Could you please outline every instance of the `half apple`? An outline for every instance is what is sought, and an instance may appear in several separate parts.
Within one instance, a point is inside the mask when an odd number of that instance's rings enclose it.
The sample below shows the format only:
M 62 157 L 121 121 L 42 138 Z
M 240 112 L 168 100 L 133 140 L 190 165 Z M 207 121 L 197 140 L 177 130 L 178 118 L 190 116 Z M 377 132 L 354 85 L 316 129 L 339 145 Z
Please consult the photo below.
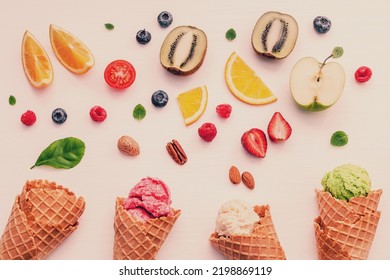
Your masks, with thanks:
M 338 101 L 343 92 L 346 79 L 344 69 L 339 63 L 335 62 L 324 63 L 318 62 L 314 57 L 304 57 L 295 64 L 290 75 L 290 90 L 293 98 L 298 105 L 302 108 L 309 111 L 321 111 L 330 107 Z

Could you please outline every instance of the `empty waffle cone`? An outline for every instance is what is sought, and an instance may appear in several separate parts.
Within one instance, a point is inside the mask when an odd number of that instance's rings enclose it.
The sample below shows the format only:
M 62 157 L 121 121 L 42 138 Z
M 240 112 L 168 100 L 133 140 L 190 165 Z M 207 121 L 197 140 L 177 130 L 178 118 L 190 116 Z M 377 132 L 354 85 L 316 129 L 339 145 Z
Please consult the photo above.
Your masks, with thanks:
M 0 259 L 44 259 L 66 239 L 78 226 L 78 220 L 84 211 L 85 207 L 84 199 L 80 197 L 78 198 L 68 189 L 47 180 L 35 180 L 26 182 L 21 194 L 16 197 L 8 222 L 0 241 Z
M 210 236 L 209 240 L 214 248 L 215 248 L 225 256 L 225 258 L 232 260 L 285 260 L 286 256 L 277 236 L 268 205 L 264 206 L 255 206 L 254 211 L 259 215 L 259 223 L 250 235 L 235 235 L 228 237 L 224 236 L 220 236 L 215 232 Z
M 377 209 L 382 192 L 382 190 L 377 190 L 370 193 L 365 197 L 361 196 L 359 197 L 351 198 L 348 202 L 336 199 L 327 192 L 317 190 L 316 192 L 319 211 L 320 215 L 314 221 L 315 236 L 317 243 L 317 251 L 319 259 L 367 259 L 375 234 L 381 214 Z
M 114 249 L 113 258 L 119 260 L 154 260 L 161 247 L 181 213 L 181 210 L 173 210 L 173 215 L 169 216 L 146 220 L 145 222 L 138 221 L 127 211 L 123 208 L 124 202 L 124 198 L 117 198 L 116 203 L 116 207 L 114 223 Z

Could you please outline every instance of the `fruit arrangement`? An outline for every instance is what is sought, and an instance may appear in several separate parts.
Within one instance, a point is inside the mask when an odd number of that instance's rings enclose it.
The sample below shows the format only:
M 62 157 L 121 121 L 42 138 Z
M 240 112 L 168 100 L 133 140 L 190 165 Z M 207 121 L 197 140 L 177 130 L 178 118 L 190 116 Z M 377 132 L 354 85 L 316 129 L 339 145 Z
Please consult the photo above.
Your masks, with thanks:
M 110 148 L 116 147 L 124 161 L 135 162 L 147 158 L 150 146 L 158 145 L 172 161 L 173 168 L 190 169 L 191 145 L 200 145 L 208 153 L 226 138 L 226 128 L 235 125 L 235 143 L 240 158 L 255 166 L 258 162 L 266 162 L 278 148 L 292 144 L 288 140 L 296 134 L 292 113 L 279 107 L 281 99 L 293 101 L 291 106 L 298 105 L 298 110 L 316 112 L 330 109 L 341 97 L 348 77 L 341 62 L 328 61 L 343 56 L 343 49 L 337 46 L 322 62 L 308 56 L 296 61 L 290 72 L 289 80 L 279 80 L 289 86 L 290 95 L 274 90 L 275 84 L 269 81 L 266 71 L 262 71 L 264 65 L 286 67 L 282 63 L 289 60 L 299 39 L 300 30 L 296 19 L 288 14 L 274 11 L 263 13 L 253 27 L 250 40 L 240 37 L 238 32 L 231 26 L 221 31 L 223 41 L 233 49 L 241 44 L 251 46 L 257 60 L 252 59 L 233 50 L 223 59 L 224 63 L 219 65 L 220 73 L 208 73 L 206 63 L 213 63 L 210 51 L 214 38 L 208 38 L 203 26 L 183 25 L 174 26 L 173 15 L 167 11 L 162 11 L 153 21 L 164 36 L 155 60 L 167 79 L 181 86 L 181 91 L 175 93 L 168 84 L 156 84 L 152 77 L 145 78 L 145 74 L 136 67 L 139 60 L 127 58 L 111 58 L 105 63 L 98 57 L 104 70 L 99 74 L 91 70 L 95 64 L 95 58 L 90 50 L 75 34 L 53 24 L 49 25 L 49 39 L 54 55 L 62 66 L 77 76 L 77 83 L 83 84 L 83 79 L 93 79 L 104 84 L 103 89 L 115 98 L 134 90 L 128 99 L 137 101 L 128 114 L 136 126 L 133 131 L 142 130 L 150 115 L 162 114 L 176 109 L 184 123 L 172 124 L 174 120 L 164 119 L 160 128 L 175 127 L 169 131 L 174 133 L 180 130 L 189 136 L 178 141 L 174 137 L 171 141 L 161 140 L 157 130 L 155 139 L 143 143 L 135 134 L 116 136 Z M 22 39 L 22 66 L 27 79 L 33 88 L 43 93 L 42 89 L 53 85 L 55 69 L 44 46 L 27 30 Z M 42 151 L 32 168 L 45 165 L 60 169 L 72 169 L 82 161 L 86 147 L 83 141 L 75 137 L 66 137 L 53 142 Z M 244 172 L 227 162 L 228 178 L 233 185 L 243 184 L 251 191 L 260 187 L 257 180 L 261 171 L 240 166 Z M 154 31 L 147 26 L 136 32 L 129 35 L 137 49 L 130 50 L 143 56 L 157 40 Z M 114 113 L 106 104 L 92 105 L 85 115 L 94 128 L 108 126 Z M 72 117 L 70 108 L 56 106 L 51 112 L 51 119 L 57 130 L 71 125 Z M 34 113 L 35 108 L 31 108 L 20 115 L 21 126 L 27 131 L 44 117 Z M 324 16 L 318 16 L 313 21 L 311 31 L 321 34 L 331 32 L 332 21 Z M 235 116 L 242 114 L 245 108 L 260 115 L 258 125 L 235 124 Z M 368 82 L 372 77 L 372 70 L 367 66 L 357 67 L 354 77 L 359 84 Z M 348 134 L 335 128 L 329 145 L 341 147 L 348 143 Z M 212 80 L 219 75 L 223 81 L 227 92 L 215 94 Z M 203 84 L 193 83 L 193 76 L 205 74 L 211 76 L 211 80 L 205 80 Z M 107 22 L 102 29 L 106 32 L 115 32 L 118 26 Z M 150 83 L 152 90 L 142 93 L 142 86 Z M 147 103 L 142 100 L 138 101 L 135 94 L 147 96 Z M 17 99 L 10 97 L 9 104 L 15 104 Z M 314 35 L 322 39 L 327 35 Z M 32 58 L 41 62 L 34 64 Z M 266 111 L 260 111 L 267 105 Z M 125 122 L 118 125 L 127 126 Z

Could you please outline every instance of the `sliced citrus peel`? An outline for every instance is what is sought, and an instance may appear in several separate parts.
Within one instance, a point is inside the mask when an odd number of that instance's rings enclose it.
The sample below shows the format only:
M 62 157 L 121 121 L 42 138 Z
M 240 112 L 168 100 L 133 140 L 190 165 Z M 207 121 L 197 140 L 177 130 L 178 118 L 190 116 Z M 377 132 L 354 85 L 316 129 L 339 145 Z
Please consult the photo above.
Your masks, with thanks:
M 177 98 L 184 121 L 186 126 L 187 126 L 197 121 L 203 114 L 207 106 L 208 100 L 208 91 L 206 86 L 200 86 L 179 94 Z
M 87 72 L 91 69 L 94 64 L 94 58 L 90 50 L 86 47 L 82 41 L 69 32 L 55 25 L 51 24 L 49 29 L 51 46 L 56 56 L 62 65 L 67 69 L 72 72 L 76 74 L 83 74 Z
M 42 88 L 48 86 L 53 80 L 53 69 L 49 58 L 46 52 L 38 40 L 27 30 L 24 34 L 22 41 L 22 61 L 24 72 L 29 82 L 36 88 Z
M 228 87 L 231 92 L 235 97 L 244 102 L 253 105 L 260 105 L 267 104 L 273 102 L 277 100 L 277 98 L 270 90 L 252 68 L 250 68 L 242 58 L 238 56 L 236 52 L 233 52 L 228 59 L 226 63 L 225 70 L 225 80 Z

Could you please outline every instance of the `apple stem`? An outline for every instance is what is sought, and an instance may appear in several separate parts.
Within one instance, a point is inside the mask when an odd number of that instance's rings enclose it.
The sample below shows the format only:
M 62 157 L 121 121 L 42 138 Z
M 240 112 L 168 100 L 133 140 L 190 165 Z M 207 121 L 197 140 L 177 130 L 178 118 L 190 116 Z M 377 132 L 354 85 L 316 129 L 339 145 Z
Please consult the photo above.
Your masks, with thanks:
M 323 62 L 320 68 L 321 68 L 325 65 L 326 61 L 333 57 L 333 54 L 332 54 L 328 56 Z
M 333 54 L 332 54 L 328 56 L 323 62 L 320 67 L 320 70 L 318 74 L 317 82 L 319 82 L 321 73 L 321 71 L 324 65 L 326 64 L 327 60 L 328 60 L 333 57 Z

